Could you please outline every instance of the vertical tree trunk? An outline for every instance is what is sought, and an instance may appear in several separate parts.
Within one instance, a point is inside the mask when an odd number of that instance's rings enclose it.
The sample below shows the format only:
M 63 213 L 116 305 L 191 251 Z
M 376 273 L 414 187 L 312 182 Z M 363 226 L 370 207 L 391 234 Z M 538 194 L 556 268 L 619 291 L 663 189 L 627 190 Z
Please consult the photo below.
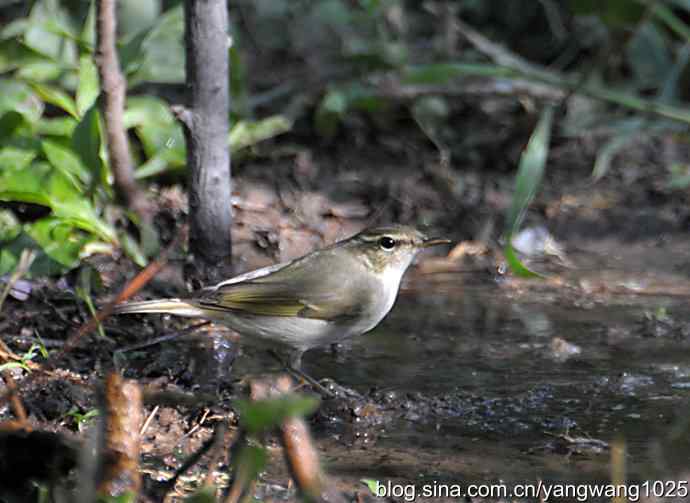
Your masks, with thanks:
M 189 247 L 192 255 L 194 267 L 189 273 L 195 279 L 206 283 L 219 281 L 231 275 L 231 180 L 230 155 L 228 146 L 229 84 L 228 50 L 229 46 L 227 5 L 226 0 L 185 0 L 186 79 L 189 96 L 189 108 L 181 119 L 184 124 L 187 143 L 187 161 L 190 172 L 189 191 L 190 225 Z

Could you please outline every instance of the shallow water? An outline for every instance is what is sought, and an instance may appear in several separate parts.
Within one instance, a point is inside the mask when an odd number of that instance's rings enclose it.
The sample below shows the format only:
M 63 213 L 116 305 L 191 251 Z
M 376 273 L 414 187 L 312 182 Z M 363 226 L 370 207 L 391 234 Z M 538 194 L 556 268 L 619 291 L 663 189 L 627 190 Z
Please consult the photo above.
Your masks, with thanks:
M 335 448 L 326 454 L 333 473 L 349 473 L 354 476 L 403 481 L 437 480 L 459 482 L 493 481 L 532 482 L 538 479 L 565 481 L 610 481 L 610 450 L 600 445 L 574 445 L 556 437 L 560 435 L 625 443 L 628 480 L 651 480 L 670 476 L 690 464 L 690 441 L 685 423 L 690 421 L 690 334 L 690 315 L 686 299 L 657 296 L 611 298 L 609 302 L 592 303 L 557 295 L 515 295 L 490 281 L 462 286 L 448 278 L 442 282 L 414 282 L 414 289 L 403 292 L 390 316 L 372 332 L 352 340 L 334 355 L 328 351 L 311 351 L 305 358 L 305 367 L 312 375 L 333 377 L 337 382 L 364 392 L 372 388 L 410 398 L 404 416 L 382 427 L 377 440 L 364 451 Z M 581 352 L 563 360 L 551 348 L 555 337 L 580 347 Z

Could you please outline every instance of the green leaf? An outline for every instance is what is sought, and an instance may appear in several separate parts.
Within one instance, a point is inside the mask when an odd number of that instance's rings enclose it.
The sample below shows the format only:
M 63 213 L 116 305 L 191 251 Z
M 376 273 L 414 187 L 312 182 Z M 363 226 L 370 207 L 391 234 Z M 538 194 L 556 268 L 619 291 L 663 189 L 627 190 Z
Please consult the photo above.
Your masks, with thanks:
M 133 52 L 139 52 L 135 66 L 136 70 L 129 76 L 129 82 L 132 86 L 142 82 L 169 83 L 182 83 L 185 79 L 185 53 L 183 40 L 184 26 L 183 7 L 179 5 L 169 10 L 160 16 L 156 25 L 152 28 Z M 133 61 L 132 55 L 127 55 L 127 66 L 132 65 Z
M 244 148 L 255 145 L 260 142 L 284 133 L 290 130 L 292 126 L 291 122 L 283 115 L 269 117 L 258 121 L 239 121 L 234 124 L 229 134 L 229 145 L 232 152 L 236 152 Z
M 157 154 L 146 161 L 136 168 L 135 173 L 135 179 L 142 179 L 160 174 L 166 171 L 169 166 L 168 160 L 163 155 Z
M 146 155 L 152 157 L 158 154 L 171 163 L 186 163 L 185 142 L 182 129 L 171 113 L 168 105 L 163 100 L 151 96 L 132 97 L 128 101 L 124 116 L 125 127 L 128 129 L 134 127 L 137 135 L 141 141 Z
M 100 219 L 90 201 L 82 196 L 62 173 L 56 171 L 50 178 L 46 190 L 49 195 L 49 204 L 55 216 L 74 226 L 92 233 L 109 242 L 117 242 L 116 234 L 113 228 Z
M 43 112 L 43 104 L 35 95 L 29 86 L 23 82 L 12 80 L 0 79 L 0 113 L 4 113 L 10 111 L 15 111 L 23 115 L 28 122 L 33 124 L 39 121 Z
M 11 201 L 19 201 L 38 204 L 52 208 L 53 214 L 59 221 L 95 234 L 105 241 L 112 243 L 116 242 L 116 235 L 114 230 L 99 217 L 95 209 L 89 200 L 83 196 L 75 186 L 69 176 L 62 171 L 54 169 L 47 163 L 39 161 L 31 164 L 21 169 L 7 169 L 0 171 L 0 200 Z
M 40 60 L 28 62 L 19 66 L 16 76 L 24 80 L 38 82 L 45 82 L 58 79 L 64 70 L 62 66 L 54 61 L 46 59 L 44 60 Z
M 0 243 L 8 242 L 18 237 L 22 230 L 21 224 L 13 212 L 8 210 L 0 209 Z
M 333 138 L 337 132 L 340 123 L 348 108 L 348 100 L 345 93 L 336 89 L 334 89 L 327 92 L 318 107 L 315 116 L 315 128 L 320 135 L 326 138 Z
M 516 178 L 514 194 L 506 218 L 506 229 L 505 233 L 509 241 L 521 224 L 527 208 L 531 202 L 541 182 L 548 154 L 553 114 L 552 106 L 547 106 L 542 113 L 539 123 L 531 136 L 527 146 L 523 152 L 520 161 Z
M 62 117 L 48 118 L 44 118 L 35 124 L 35 131 L 40 135 L 66 137 L 71 138 L 78 123 L 72 116 L 64 116 Z
M 79 263 L 80 259 L 80 252 L 82 248 L 89 239 L 85 234 L 77 232 L 71 224 L 58 218 L 48 217 L 32 223 L 25 226 L 27 234 L 37 243 L 45 254 L 64 268 L 69 269 L 76 267 Z
M 636 131 L 632 130 L 616 136 L 608 140 L 598 151 L 591 176 L 593 181 L 599 181 L 602 177 L 606 175 L 610 167 L 611 162 L 615 155 L 619 152 L 635 138 Z
M 161 0 L 120 0 L 118 7 L 118 30 L 124 37 L 144 31 L 149 31 L 151 27 L 161 16 Z
M 511 270 L 516 276 L 526 278 L 543 278 L 543 276 L 527 268 L 520 260 L 514 250 L 512 245 L 509 241 L 504 248 L 504 254 L 507 262 Z
M 24 123 L 24 118 L 19 112 L 13 111 L 8 111 L 3 114 L 0 118 L 0 142 L 7 138 L 13 135 L 20 127 Z
M 360 479 L 361 482 L 365 484 L 368 488 L 372 495 L 377 496 L 377 488 L 379 484 L 380 483 L 376 480 L 372 479 Z
M 76 60 L 76 46 L 69 38 L 75 35 L 68 15 L 57 0 L 40 0 L 35 2 L 29 16 L 27 28 L 24 34 L 24 43 L 29 47 L 42 54 L 56 61 L 60 61 L 67 64 L 73 64 Z
M 99 83 L 98 71 L 91 55 L 82 55 L 80 59 L 79 74 L 79 81 L 76 93 L 76 104 L 77 112 L 81 118 L 94 104 L 100 92 Z
M 62 90 L 58 88 L 42 84 L 32 83 L 31 86 L 38 96 L 44 101 L 62 109 L 77 119 L 79 118 L 74 100 Z
M 83 190 L 84 186 L 88 186 L 91 182 L 92 178 L 91 174 L 88 169 L 84 166 L 80 158 L 70 149 L 56 142 L 48 140 L 43 140 L 42 146 L 45 156 L 52 165 L 66 176 L 79 191 Z
M 89 10 L 83 25 L 79 38 L 81 46 L 87 50 L 87 52 L 93 52 L 96 42 L 96 0 L 90 0 Z
M 294 394 L 277 398 L 257 401 L 248 401 L 244 400 L 238 401 L 235 404 L 240 413 L 240 422 L 246 429 L 248 433 L 253 434 L 265 431 L 282 423 L 286 418 L 307 415 L 315 411 L 318 406 L 319 401 L 312 397 Z
M 0 173 L 0 180 L 5 180 L 4 188 L 0 188 L 0 190 L 7 190 L 13 184 L 7 182 L 7 178 L 13 178 L 16 176 L 23 177 L 25 173 L 16 173 L 25 169 L 35 158 L 37 155 L 36 151 L 11 146 L 0 148 L 0 165 L 4 168 Z M 13 186 L 20 187 L 20 182 Z
M 148 261 L 145 254 L 136 239 L 128 232 L 122 232 L 118 234 L 120 245 L 127 256 L 136 264 L 141 267 L 145 267 L 147 265 Z
M 103 167 L 100 152 L 102 135 L 100 121 L 100 113 L 96 104 L 93 104 L 85 113 L 75 129 L 72 138 L 72 142 L 73 150 L 81 156 L 84 166 L 94 174 L 100 173 Z

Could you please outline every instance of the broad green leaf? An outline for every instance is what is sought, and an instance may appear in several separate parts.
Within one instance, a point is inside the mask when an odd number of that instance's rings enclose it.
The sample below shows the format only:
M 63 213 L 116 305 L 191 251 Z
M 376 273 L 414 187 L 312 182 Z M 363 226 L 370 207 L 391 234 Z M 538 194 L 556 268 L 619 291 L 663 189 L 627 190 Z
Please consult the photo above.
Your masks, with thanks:
M 70 248 L 62 258 L 69 264 L 69 266 L 59 263 L 44 252 L 41 246 L 27 234 L 27 230 L 40 236 L 44 234 L 41 228 L 33 229 L 34 226 L 40 225 L 42 219 L 31 224 L 25 224 L 25 230 L 15 239 L 9 242 L 3 243 L 0 247 L 0 275 L 6 274 L 12 272 L 17 266 L 19 258 L 24 250 L 29 249 L 37 250 L 36 259 L 32 263 L 28 277 L 43 277 L 62 274 L 72 268 L 74 264 L 78 264 L 78 250 Z M 46 236 L 46 242 L 50 243 L 52 238 Z
M 135 97 L 128 100 L 124 116 L 125 127 L 129 129 L 134 127 L 137 135 L 141 141 L 147 157 L 161 156 L 169 162 L 182 164 L 186 163 L 185 142 L 182 129 L 171 113 L 169 107 L 163 100 L 149 96 Z
M 6 147 L 0 150 L 0 164 L 4 169 L 0 170 L 0 201 L 19 201 L 30 203 L 42 204 L 48 207 L 48 200 L 43 189 L 44 184 L 52 170 L 48 163 L 40 162 L 32 162 L 36 156 L 36 152 L 23 150 L 12 147 Z
M 76 93 L 76 106 L 79 117 L 83 117 L 86 112 L 93 106 L 100 92 L 99 83 L 98 71 L 91 55 L 82 55 L 80 59 L 79 74 L 79 81 Z
M 161 0 L 120 0 L 118 3 L 118 31 L 125 37 L 144 31 L 148 31 L 153 24 L 161 17 Z
M 66 57 L 65 52 L 70 50 L 66 45 L 69 41 L 59 34 L 70 31 L 68 17 L 57 0 L 38 0 L 34 4 L 28 19 L 28 24 L 24 34 L 24 43 L 29 47 L 57 61 Z
M 19 66 L 16 76 L 24 80 L 38 82 L 45 82 L 58 79 L 64 70 L 61 65 L 51 60 L 46 59 L 26 63 Z
M 2 142 L 6 139 L 13 135 L 20 127 L 24 123 L 24 118 L 19 112 L 13 111 L 6 111 L 0 118 L 0 142 Z
M 3 27 L 0 30 L 0 40 L 4 40 L 11 39 L 23 36 L 25 32 L 29 25 L 29 21 L 28 18 L 20 18 L 9 22 Z
M 130 86 L 143 82 L 168 83 L 182 83 L 185 79 L 185 53 L 183 40 L 184 30 L 183 6 L 179 5 L 169 10 L 159 17 L 158 21 L 141 42 L 137 51 L 140 55 L 136 69 L 129 77 Z M 131 59 L 127 61 L 127 65 L 131 64 Z
M 266 118 L 255 122 L 245 121 L 239 121 L 234 124 L 229 134 L 229 145 L 232 152 L 236 152 L 244 148 L 255 145 L 260 142 L 284 133 L 290 130 L 292 126 L 291 122 L 284 116 L 280 115 Z
M 35 124 L 35 131 L 40 135 L 66 137 L 71 138 L 78 123 L 72 116 L 62 116 L 64 117 L 47 118 L 43 118 Z
M 25 226 L 27 234 L 37 243 L 40 248 L 48 257 L 56 262 L 61 266 L 68 269 L 76 267 L 79 263 L 80 256 L 79 255 L 81 249 L 90 238 L 83 233 L 76 231 L 74 227 L 68 223 L 58 218 L 51 217 L 47 217 L 32 223 Z
M 92 177 L 90 172 L 83 164 L 78 156 L 70 149 L 56 142 L 45 139 L 42 143 L 43 152 L 50 163 L 70 180 L 76 189 L 80 191 L 91 183 Z
M 33 83 L 32 87 L 38 96 L 44 101 L 60 108 L 68 113 L 78 120 L 79 117 L 74 100 L 66 93 L 59 88 L 43 84 Z
M 100 121 L 100 113 L 95 103 L 86 112 L 74 130 L 72 138 L 72 149 L 80 155 L 84 165 L 88 170 L 95 174 L 99 174 L 103 168 L 100 152 L 102 135 Z
M 318 400 L 312 397 L 294 394 L 277 398 L 250 402 L 243 400 L 236 402 L 236 406 L 240 413 L 240 422 L 246 428 L 248 433 L 253 434 L 259 433 L 275 427 L 279 425 L 286 419 L 290 417 L 304 416 L 313 412 L 318 406 Z
M 29 123 L 34 123 L 38 122 L 42 115 L 44 106 L 42 102 L 37 98 L 35 94 L 27 84 L 16 80 L 0 79 L 0 113 L 11 111 L 17 112 L 23 115 Z
M 20 169 L 7 169 L 0 171 L 0 200 L 9 201 L 19 201 L 43 205 L 51 208 L 53 216 L 58 218 L 61 223 L 82 229 L 98 236 L 102 239 L 109 242 L 116 242 L 115 231 L 100 218 L 92 204 L 74 185 L 70 178 L 61 171 L 54 169 L 47 163 L 39 161 Z
M 66 176 L 57 170 L 49 178 L 46 190 L 48 194 L 49 204 L 55 216 L 75 227 L 82 229 L 97 235 L 105 241 L 114 242 L 118 241 L 114 229 L 101 220 L 90 201 L 77 191 Z
M 166 171 L 169 166 L 168 160 L 162 155 L 158 154 L 150 158 L 135 169 L 135 179 L 142 179 L 160 174 Z
M 0 243 L 8 242 L 16 238 L 21 232 L 21 224 L 12 211 L 8 210 L 0 209 Z

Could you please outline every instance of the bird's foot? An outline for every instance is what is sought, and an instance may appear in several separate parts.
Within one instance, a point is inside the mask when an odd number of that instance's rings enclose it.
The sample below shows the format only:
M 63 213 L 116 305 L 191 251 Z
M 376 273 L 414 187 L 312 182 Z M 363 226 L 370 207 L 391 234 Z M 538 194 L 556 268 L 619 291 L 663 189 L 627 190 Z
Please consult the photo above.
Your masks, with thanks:
M 269 354 L 280 363 L 284 370 L 294 377 L 299 383 L 298 388 L 307 384 L 313 388 L 325 398 L 330 399 L 335 398 L 336 394 L 323 385 L 314 378 L 305 373 L 296 366 L 292 362 L 288 363 L 277 353 L 273 350 L 269 350 Z

